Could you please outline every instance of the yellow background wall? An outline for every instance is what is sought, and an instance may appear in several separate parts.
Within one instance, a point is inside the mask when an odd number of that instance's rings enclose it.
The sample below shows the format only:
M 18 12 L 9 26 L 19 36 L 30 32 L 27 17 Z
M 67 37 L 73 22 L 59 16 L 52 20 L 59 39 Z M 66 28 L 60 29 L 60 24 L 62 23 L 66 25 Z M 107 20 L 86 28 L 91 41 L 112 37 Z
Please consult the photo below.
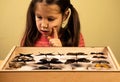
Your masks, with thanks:
M 119 62 L 120 63 L 120 24 L 120 0 L 71 0 L 73 4 L 76 8 L 78 11 L 80 17 L 82 33 L 83 33 L 86 45 L 87 46 L 110 46 L 110 47 L 115 55 L 115 56 Z M 31 0 L 0 0 L 0 59 L 4 59 L 7 55 L 12 47 L 15 45 L 19 45 L 25 28 L 25 24 L 26 14 L 27 8 Z

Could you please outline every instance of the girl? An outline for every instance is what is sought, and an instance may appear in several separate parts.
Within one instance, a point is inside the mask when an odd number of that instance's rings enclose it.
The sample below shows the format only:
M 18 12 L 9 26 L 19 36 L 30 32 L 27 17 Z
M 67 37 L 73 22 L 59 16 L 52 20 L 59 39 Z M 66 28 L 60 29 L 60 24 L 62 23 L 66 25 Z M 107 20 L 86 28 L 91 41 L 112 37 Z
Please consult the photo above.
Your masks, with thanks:
M 26 25 L 26 29 L 25 33 L 21 42 L 21 46 L 27 47 L 28 46 L 39 47 L 48 47 L 53 46 L 62 47 L 60 46 L 67 47 L 76 47 L 78 46 L 83 47 L 84 45 L 84 41 L 80 32 L 80 24 L 78 14 L 76 10 L 72 5 L 70 2 L 70 0 L 32 0 L 28 9 L 27 16 Z M 68 21 L 67 24 L 63 24 L 67 21 Z

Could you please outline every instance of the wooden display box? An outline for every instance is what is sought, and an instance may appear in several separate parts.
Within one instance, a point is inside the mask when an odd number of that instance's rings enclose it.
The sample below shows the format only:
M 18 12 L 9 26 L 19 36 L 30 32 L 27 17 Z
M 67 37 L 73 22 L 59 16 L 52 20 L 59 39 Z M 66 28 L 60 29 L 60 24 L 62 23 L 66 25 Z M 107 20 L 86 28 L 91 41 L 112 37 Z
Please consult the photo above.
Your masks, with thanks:
M 117 61 L 114 56 L 114 55 L 109 47 L 22 47 L 16 46 L 14 47 L 13 47 L 1 66 L 0 71 L 0 82 L 24 82 L 63 82 L 61 81 L 70 82 L 85 82 L 89 81 L 98 82 L 116 82 L 119 80 L 120 82 L 120 77 L 119 79 L 120 74 L 119 69 L 119 65 Z M 26 61 L 26 57 L 30 57 L 28 61 L 28 58 Z M 18 64 L 15 63 L 17 62 Z M 15 65 L 12 64 L 17 64 Z M 22 65 L 21 63 L 22 61 Z

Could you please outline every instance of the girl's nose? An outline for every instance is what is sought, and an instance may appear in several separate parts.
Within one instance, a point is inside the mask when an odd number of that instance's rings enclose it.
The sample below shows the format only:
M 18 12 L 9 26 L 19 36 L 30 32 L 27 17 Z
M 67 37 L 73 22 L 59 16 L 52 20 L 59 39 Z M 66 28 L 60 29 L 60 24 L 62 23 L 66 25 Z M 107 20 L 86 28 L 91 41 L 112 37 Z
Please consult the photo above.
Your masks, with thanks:
M 44 21 L 43 21 L 41 25 L 42 28 L 46 28 L 47 30 L 48 26 L 48 23 Z

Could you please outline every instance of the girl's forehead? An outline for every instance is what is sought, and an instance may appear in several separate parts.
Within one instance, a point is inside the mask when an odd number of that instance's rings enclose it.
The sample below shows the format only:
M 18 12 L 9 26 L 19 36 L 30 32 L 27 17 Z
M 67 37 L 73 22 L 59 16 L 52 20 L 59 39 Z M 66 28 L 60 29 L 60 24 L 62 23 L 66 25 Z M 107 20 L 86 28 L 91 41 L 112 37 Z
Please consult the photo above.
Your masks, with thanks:
M 36 3 L 36 5 L 35 12 L 46 13 L 56 13 L 56 14 L 61 12 L 60 9 L 60 8 L 58 5 L 54 4 L 50 4 L 50 5 L 43 2 L 40 2 Z

